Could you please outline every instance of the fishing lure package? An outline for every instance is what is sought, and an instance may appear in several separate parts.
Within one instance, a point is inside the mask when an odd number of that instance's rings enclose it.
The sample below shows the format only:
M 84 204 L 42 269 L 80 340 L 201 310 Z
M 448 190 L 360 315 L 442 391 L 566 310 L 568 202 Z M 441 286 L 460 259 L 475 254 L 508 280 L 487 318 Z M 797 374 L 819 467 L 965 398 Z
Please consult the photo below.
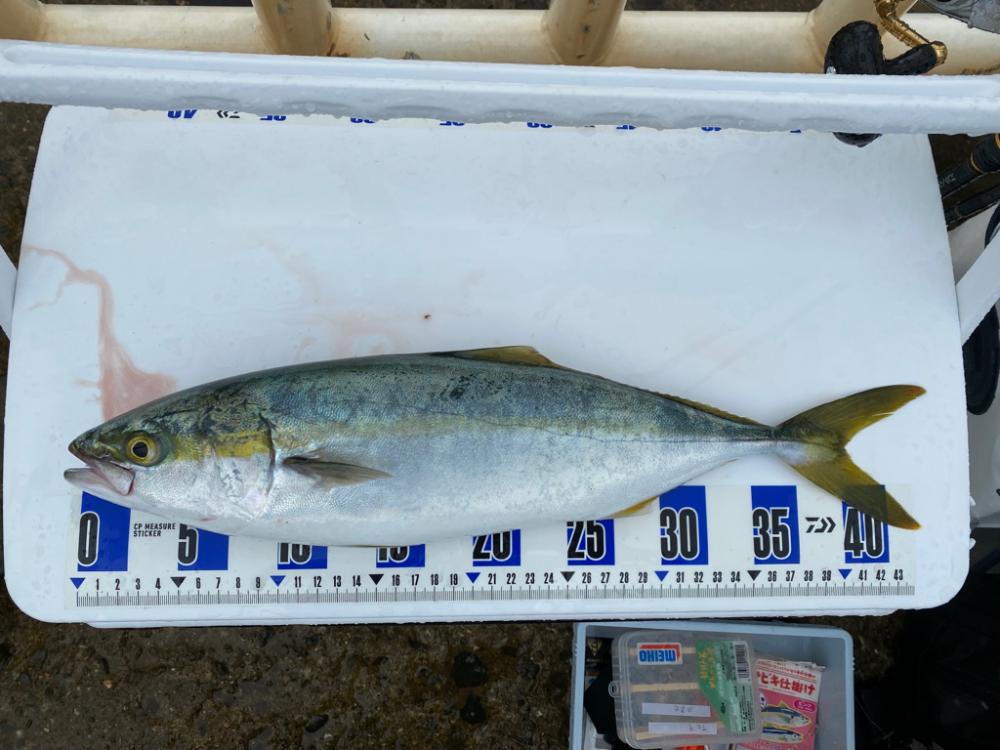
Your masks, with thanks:
M 760 740 L 740 744 L 741 750 L 814 750 L 820 683 L 823 668 L 814 664 L 765 658 L 759 658 L 754 665 L 761 705 L 762 733 Z
M 733 634 L 658 630 L 629 632 L 615 638 L 612 647 L 612 679 L 608 690 L 614 698 L 615 716 L 619 737 L 629 745 L 640 750 L 708 744 L 713 745 L 753 741 L 761 736 L 761 714 L 754 677 L 754 653 L 746 637 Z

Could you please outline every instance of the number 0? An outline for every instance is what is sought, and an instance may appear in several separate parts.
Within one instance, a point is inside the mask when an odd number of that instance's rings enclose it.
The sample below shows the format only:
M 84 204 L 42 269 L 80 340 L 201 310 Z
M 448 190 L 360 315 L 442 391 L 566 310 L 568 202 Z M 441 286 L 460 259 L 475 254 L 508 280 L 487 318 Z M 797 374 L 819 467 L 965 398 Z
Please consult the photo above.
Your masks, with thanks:
M 84 567 L 92 565 L 97 561 L 100 519 L 98 514 L 93 511 L 87 511 L 81 515 L 80 522 L 78 544 L 78 563 Z

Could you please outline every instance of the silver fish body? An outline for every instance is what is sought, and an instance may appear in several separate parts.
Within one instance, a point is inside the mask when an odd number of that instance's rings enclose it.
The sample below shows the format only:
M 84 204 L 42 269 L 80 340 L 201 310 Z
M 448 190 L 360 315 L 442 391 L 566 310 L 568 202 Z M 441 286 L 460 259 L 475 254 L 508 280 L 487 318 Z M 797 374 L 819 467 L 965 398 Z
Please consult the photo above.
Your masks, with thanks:
M 530 524 L 605 517 L 736 457 L 772 450 L 771 429 L 734 423 L 674 401 L 594 377 L 564 370 L 432 357 L 371 360 L 358 369 L 323 368 L 298 381 L 302 393 L 292 414 L 284 414 L 270 403 L 276 466 L 286 457 L 316 451 L 389 474 L 384 478 L 327 489 L 306 474 L 277 470 L 266 507 L 243 531 L 249 535 L 273 536 L 276 527 L 293 539 L 338 544 L 408 544 L 430 539 L 501 530 Z M 261 382 L 257 397 L 267 402 L 274 388 Z M 319 428 L 302 430 L 303 423 Z
M 401 355 L 319 363 L 257 373 L 181 392 L 130 412 L 78 437 L 70 448 L 89 468 L 67 472 L 68 480 L 107 493 L 112 485 L 120 503 L 226 533 L 327 545 L 401 545 L 547 523 L 606 517 L 659 494 L 725 462 L 753 454 L 776 452 L 794 466 L 821 462 L 826 444 L 796 430 L 769 427 L 687 402 L 553 365 L 532 350 L 518 348 L 447 354 Z M 132 471 L 132 481 L 124 493 L 120 471 Z M 127 455 L 133 444 L 148 451 L 145 456 Z

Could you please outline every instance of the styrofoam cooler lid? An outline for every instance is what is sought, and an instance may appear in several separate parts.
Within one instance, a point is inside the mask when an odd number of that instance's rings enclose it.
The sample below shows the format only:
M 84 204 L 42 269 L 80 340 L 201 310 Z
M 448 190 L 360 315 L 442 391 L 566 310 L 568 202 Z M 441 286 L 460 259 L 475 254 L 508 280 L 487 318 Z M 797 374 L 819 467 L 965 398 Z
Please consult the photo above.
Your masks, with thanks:
M 47 119 L 34 177 L 17 282 L 6 419 L 4 514 L 7 585 L 18 605 L 37 618 L 113 624 L 400 620 L 865 612 L 936 605 L 950 598 L 965 578 L 968 542 L 967 446 L 955 295 L 930 151 L 924 137 L 893 136 L 856 150 L 818 133 L 749 133 L 732 130 L 653 131 L 631 125 L 563 129 L 535 121 L 500 125 L 245 114 L 187 109 L 145 113 L 57 107 Z M 873 525 L 768 456 L 733 462 L 657 500 L 650 513 L 627 518 L 586 519 L 404 549 L 325 548 L 212 535 L 80 494 L 63 481 L 69 439 L 115 413 L 167 391 L 270 366 L 372 353 L 466 349 L 509 344 L 531 345 L 561 364 L 660 392 L 675 393 L 771 424 L 832 398 L 886 383 L 919 383 L 928 394 L 856 437 L 850 449 L 857 463 L 886 484 L 923 525 L 917 533 Z

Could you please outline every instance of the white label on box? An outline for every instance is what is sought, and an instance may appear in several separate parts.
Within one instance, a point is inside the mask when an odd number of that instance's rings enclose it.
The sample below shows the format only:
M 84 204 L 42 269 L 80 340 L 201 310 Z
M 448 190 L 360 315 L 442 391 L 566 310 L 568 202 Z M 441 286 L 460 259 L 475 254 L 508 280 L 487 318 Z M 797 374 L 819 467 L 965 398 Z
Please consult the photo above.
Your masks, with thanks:
M 708 704 L 703 705 L 697 704 L 683 704 L 648 702 L 642 702 L 641 707 L 642 713 L 647 715 L 670 716 L 688 716 L 706 718 L 710 717 L 711 713 L 711 708 Z
M 718 732 L 718 723 L 670 722 L 650 722 L 648 726 L 648 731 L 653 734 L 670 735 L 716 735 Z

